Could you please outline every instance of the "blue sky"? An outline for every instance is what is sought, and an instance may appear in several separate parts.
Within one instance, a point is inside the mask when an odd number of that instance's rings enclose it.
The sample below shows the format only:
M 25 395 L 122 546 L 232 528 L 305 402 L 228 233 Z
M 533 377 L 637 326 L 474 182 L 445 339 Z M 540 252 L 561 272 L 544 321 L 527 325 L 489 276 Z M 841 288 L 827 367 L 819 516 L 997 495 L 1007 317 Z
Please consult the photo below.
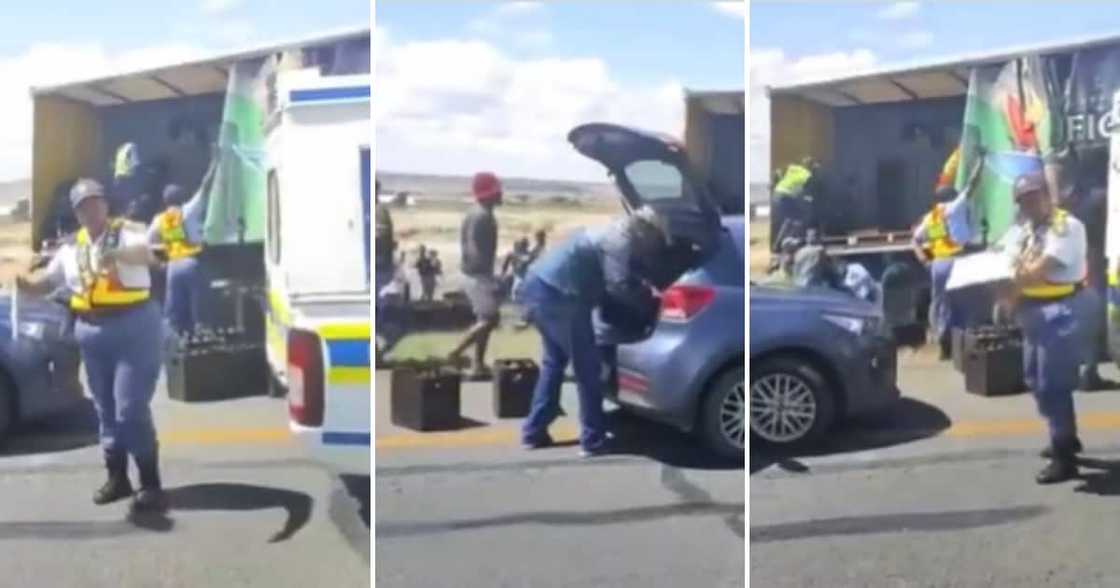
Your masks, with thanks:
M 868 67 L 953 56 L 964 53 L 991 51 L 1013 46 L 1040 44 L 1085 36 L 1120 34 L 1120 11 L 1113 2 L 1074 0 L 1043 2 L 997 0 L 903 2 L 829 1 L 777 1 L 753 0 L 750 7 L 751 131 L 751 179 L 764 181 L 768 164 L 768 106 L 761 86 L 791 72 L 811 77 Z
M 738 89 L 744 87 L 744 22 L 742 5 L 719 6 L 709 2 L 634 1 L 594 2 L 417 2 L 382 0 L 377 4 L 375 43 L 378 95 L 374 98 L 378 135 L 378 165 L 382 170 L 466 175 L 484 167 L 509 175 L 565 179 L 603 179 L 600 168 L 573 154 L 562 138 L 573 125 L 597 118 L 680 134 L 682 88 Z
M 0 181 L 27 177 L 30 173 L 31 113 L 29 87 L 176 61 L 334 29 L 369 26 L 369 0 L 317 0 L 308 11 L 308 3 L 278 0 L 182 0 L 178 2 L 131 0 L 100 0 L 93 2 L 5 2 L 0 25 L 0 111 Z

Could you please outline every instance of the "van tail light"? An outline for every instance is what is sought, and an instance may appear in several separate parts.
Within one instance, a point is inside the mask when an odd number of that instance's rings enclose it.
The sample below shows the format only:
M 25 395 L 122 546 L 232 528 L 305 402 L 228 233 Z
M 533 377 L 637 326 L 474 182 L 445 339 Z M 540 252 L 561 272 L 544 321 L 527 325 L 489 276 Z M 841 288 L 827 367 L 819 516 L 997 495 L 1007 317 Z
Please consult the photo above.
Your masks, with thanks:
M 317 427 L 322 425 L 324 412 L 324 364 L 320 338 L 316 333 L 293 329 L 288 333 L 288 384 L 289 414 L 292 420 L 303 426 Z
M 715 297 L 715 289 L 707 287 L 683 285 L 679 285 L 671 287 L 663 292 L 661 303 L 661 319 L 669 321 L 687 321 L 708 307 L 713 301 Z

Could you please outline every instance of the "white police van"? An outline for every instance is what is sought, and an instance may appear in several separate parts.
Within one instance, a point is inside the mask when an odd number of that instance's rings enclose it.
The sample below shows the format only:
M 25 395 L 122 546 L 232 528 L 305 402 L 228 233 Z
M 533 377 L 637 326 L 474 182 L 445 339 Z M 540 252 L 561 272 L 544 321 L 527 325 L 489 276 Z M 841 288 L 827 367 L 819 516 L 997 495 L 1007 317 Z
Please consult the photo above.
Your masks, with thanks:
M 321 461 L 342 473 L 369 474 L 370 468 L 370 174 L 370 83 L 368 75 L 322 76 L 314 69 L 278 72 L 275 85 L 274 109 L 269 118 L 266 145 L 268 193 L 265 248 L 268 291 L 267 350 L 276 383 L 287 388 L 291 429 Z

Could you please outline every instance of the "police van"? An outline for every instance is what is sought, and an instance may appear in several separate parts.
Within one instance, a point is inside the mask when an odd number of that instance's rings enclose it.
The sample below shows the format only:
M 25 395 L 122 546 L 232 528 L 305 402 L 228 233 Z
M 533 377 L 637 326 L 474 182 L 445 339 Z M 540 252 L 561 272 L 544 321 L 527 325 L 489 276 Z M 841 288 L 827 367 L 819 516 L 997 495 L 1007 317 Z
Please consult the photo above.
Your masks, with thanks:
M 345 473 L 369 473 L 370 453 L 370 157 L 370 84 L 368 75 L 322 77 L 315 69 L 280 72 L 275 78 L 274 107 L 266 126 L 267 222 L 265 245 L 268 308 L 266 328 L 267 355 L 277 385 L 287 389 L 291 429 L 324 462 Z

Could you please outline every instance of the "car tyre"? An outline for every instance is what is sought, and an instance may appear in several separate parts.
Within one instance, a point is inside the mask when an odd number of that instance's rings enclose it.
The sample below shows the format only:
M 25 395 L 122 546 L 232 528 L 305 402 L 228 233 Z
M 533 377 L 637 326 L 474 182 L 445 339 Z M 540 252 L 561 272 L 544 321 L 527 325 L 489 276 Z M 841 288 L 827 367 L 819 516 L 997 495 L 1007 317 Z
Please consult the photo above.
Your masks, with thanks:
M 725 371 L 715 378 L 709 386 L 703 402 L 700 432 L 705 444 L 713 451 L 721 456 L 741 460 L 744 456 L 746 421 L 745 371 L 743 367 L 736 367 Z
M 826 379 L 816 367 L 805 361 L 794 358 L 782 357 L 768 360 L 752 370 L 750 397 L 750 409 L 752 413 L 749 419 L 752 440 L 776 447 L 798 447 L 809 446 L 821 440 L 834 421 L 836 414 L 836 398 Z M 788 427 L 775 429 L 769 427 L 778 416 L 772 413 L 780 395 L 782 405 L 792 405 L 799 410 L 787 421 Z

